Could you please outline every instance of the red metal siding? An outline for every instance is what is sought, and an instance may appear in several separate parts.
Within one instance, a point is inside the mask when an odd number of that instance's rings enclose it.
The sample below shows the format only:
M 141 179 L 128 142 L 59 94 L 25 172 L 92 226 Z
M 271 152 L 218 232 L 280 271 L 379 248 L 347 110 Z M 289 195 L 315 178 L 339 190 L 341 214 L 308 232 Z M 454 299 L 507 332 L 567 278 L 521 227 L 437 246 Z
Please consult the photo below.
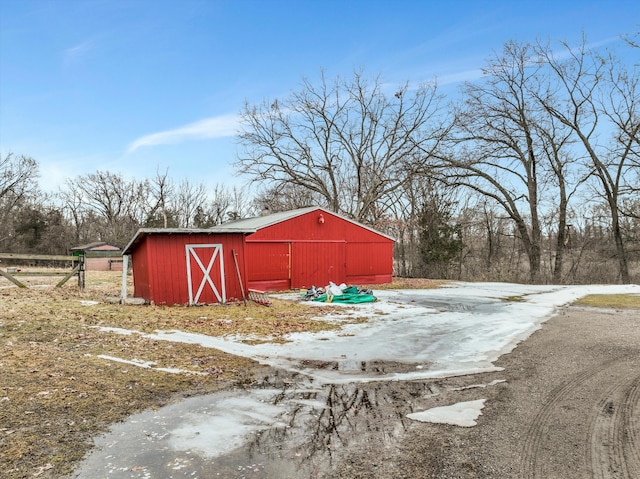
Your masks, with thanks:
M 385 243 L 347 243 L 346 251 L 347 271 L 347 284 L 374 284 L 387 283 L 392 281 L 393 260 L 393 242 L 387 242 Z
M 292 272 L 291 287 L 296 288 L 307 288 L 314 285 L 322 287 L 328 285 L 330 281 L 339 284 L 346 282 L 346 242 L 325 242 L 314 241 L 310 242 L 292 242 Z
M 264 228 L 247 237 L 247 247 L 248 271 L 250 286 L 255 289 L 274 290 L 308 287 L 312 285 L 326 286 L 330 280 L 338 284 L 344 282 L 350 284 L 377 284 L 390 282 L 392 278 L 393 264 L 393 240 L 327 212 L 321 211 L 314 211 Z M 291 256 L 287 257 L 284 250 L 284 244 L 291 244 Z M 288 271 L 290 280 L 284 279 Z
M 189 255 L 191 277 L 188 276 L 187 259 L 187 245 L 221 245 L 221 256 L 223 264 L 224 284 L 227 302 L 242 298 L 242 292 L 234 262 L 233 251 L 237 253 L 238 266 L 245 290 L 247 286 L 244 253 L 244 238 L 242 234 L 152 234 L 145 237 L 133 253 L 134 283 L 135 295 L 144 298 L 157 304 L 189 304 L 189 280 L 192 286 L 192 295 L 194 299 L 204 277 L 204 273 L 193 255 Z M 214 303 L 218 301 L 208 282 L 205 283 L 197 303 Z M 195 246 L 194 250 L 206 270 L 214 250 Z M 222 295 L 221 278 L 218 257 L 209 273 L 210 278 Z
M 247 277 L 249 285 L 252 289 L 263 290 L 286 290 L 291 288 L 291 244 L 287 242 L 252 242 L 246 244 Z
M 123 264 L 121 257 L 98 257 L 94 258 L 90 257 L 85 259 L 85 269 L 89 271 L 122 271 Z
M 150 300 L 151 296 L 151 287 L 149 279 L 151 266 L 148 259 L 149 250 L 147 242 L 143 242 L 138 247 L 132 256 L 132 265 L 134 289 L 134 296 Z
M 271 241 L 309 241 L 313 240 L 320 241 L 351 241 L 368 242 L 391 241 L 374 232 L 324 211 L 314 211 L 261 229 L 247 238 L 247 242 L 266 240 Z M 322 215 L 324 223 L 319 222 L 320 215 Z

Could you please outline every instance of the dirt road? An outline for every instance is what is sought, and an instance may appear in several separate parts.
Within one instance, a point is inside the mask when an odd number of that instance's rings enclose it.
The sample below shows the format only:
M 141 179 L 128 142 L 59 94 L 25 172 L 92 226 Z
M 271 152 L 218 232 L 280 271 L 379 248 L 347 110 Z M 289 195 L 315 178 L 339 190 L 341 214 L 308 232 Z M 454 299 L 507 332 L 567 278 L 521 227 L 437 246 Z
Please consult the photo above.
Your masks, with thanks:
M 533 479 L 640 478 L 640 311 L 569 307 L 553 318 L 511 353 L 501 357 L 496 365 L 505 368 L 502 372 L 448 379 L 437 383 L 439 393 L 431 399 L 432 407 L 480 398 L 488 399 L 477 426 L 470 428 L 415 422 L 410 423 L 400 443 L 387 448 L 381 443 L 363 445 L 350 450 L 347 459 L 339 463 L 330 477 L 346 479 L 383 478 L 522 478 Z M 490 386 L 493 380 L 507 380 Z

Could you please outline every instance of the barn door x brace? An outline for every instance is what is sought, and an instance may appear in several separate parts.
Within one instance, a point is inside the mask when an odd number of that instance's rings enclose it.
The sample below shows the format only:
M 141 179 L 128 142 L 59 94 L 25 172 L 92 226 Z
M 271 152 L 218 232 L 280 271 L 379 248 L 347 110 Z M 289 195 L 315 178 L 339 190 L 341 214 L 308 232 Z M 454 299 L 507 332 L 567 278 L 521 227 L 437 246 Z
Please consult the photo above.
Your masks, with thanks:
M 185 245 L 186 253 L 187 280 L 188 284 L 189 304 L 192 305 L 197 304 L 202 294 L 206 284 L 208 284 L 219 302 L 226 303 L 226 295 L 224 269 L 224 265 L 222 251 L 222 244 L 198 244 L 196 245 Z M 202 279 L 195 294 L 193 292 L 192 259 L 195 261 L 203 275 Z M 218 262 L 220 275 L 220 289 L 219 291 L 211 277 L 211 272 L 218 258 Z M 206 251 L 207 250 L 212 251 L 211 257 L 206 267 L 198 254 L 198 250 Z

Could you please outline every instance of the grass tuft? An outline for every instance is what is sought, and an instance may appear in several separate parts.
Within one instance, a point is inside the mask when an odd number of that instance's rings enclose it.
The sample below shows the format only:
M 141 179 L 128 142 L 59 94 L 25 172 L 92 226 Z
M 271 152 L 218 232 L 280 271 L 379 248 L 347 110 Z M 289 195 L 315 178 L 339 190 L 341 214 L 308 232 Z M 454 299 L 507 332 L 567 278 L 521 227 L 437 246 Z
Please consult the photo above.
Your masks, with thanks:
M 573 304 L 577 305 L 595 307 L 610 308 L 633 309 L 640 309 L 640 295 L 634 294 L 593 294 L 584 297 L 578 300 Z

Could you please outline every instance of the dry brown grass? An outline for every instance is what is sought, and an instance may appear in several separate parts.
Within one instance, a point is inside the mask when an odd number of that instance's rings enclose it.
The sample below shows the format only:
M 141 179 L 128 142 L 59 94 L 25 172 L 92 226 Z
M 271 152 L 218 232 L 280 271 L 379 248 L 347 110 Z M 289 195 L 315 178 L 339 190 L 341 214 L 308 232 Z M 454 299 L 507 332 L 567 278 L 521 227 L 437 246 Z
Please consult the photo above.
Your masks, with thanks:
M 433 289 L 441 287 L 443 285 L 452 282 L 447 280 L 437 280 L 421 278 L 406 278 L 394 277 L 391 283 L 381 285 L 365 286 L 375 290 L 400 289 Z
M 278 342 L 288 332 L 332 329 L 340 326 L 310 318 L 334 310 L 334 306 L 312 306 L 275 300 L 271 308 L 254 304 L 196 307 L 129 306 L 105 302 L 106 297 L 118 295 L 121 276 L 117 273 L 98 273 L 88 272 L 86 290 L 79 291 L 73 279 L 61 289 L 43 285 L 57 282 L 57 278 L 35 278 L 28 289 L 18 289 L 2 278 L 0 282 L 0 343 L 3 353 L 0 359 L 0 468 L 3 478 L 59 477 L 70 472 L 73 466 L 91 446 L 91 438 L 112 424 L 137 411 L 160 406 L 176 398 L 213 391 L 237 382 L 250 382 L 256 366 L 252 361 L 200 346 L 152 340 L 136 334 L 126 336 L 107 332 L 95 326 L 106 326 L 148 332 L 158 329 L 177 329 L 217 336 L 228 334 L 245 334 Z M 100 354 L 132 361 L 154 361 L 152 369 L 102 359 Z M 159 371 L 153 368 L 176 368 L 189 372 L 176 374 Z
M 573 304 L 585 306 L 610 308 L 633 309 L 640 309 L 640 295 L 635 294 L 594 294 L 583 297 Z

